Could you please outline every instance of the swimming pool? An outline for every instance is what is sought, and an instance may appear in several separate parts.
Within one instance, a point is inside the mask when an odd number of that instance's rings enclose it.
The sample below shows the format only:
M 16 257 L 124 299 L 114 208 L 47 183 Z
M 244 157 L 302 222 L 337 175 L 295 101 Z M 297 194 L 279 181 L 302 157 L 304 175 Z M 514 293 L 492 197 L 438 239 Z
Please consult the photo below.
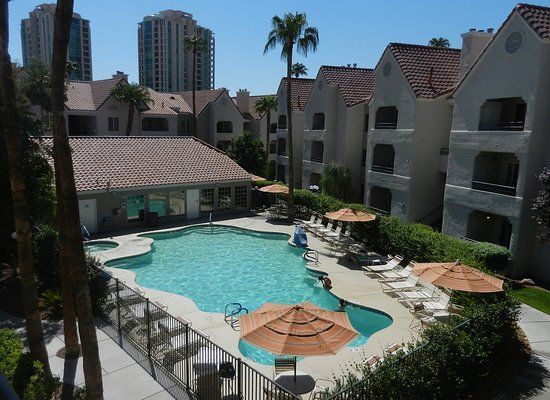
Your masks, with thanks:
M 100 252 L 112 249 L 118 247 L 118 244 L 114 242 L 108 241 L 95 241 L 91 242 L 86 242 L 84 243 L 84 247 L 87 251 L 92 252 Z
M 302 256 L 304 250 L 288 245 L 289 235 L 255 232 L 226 226 L 197 226 L 173 232 L 146 235 L 155 240 L 151 252 L 142 256 L 117 260 L 107 263 L 109 267 L 128 269 L 135 272 L 137 283 L 143 286 L 182 295 L 193 300 L 201 311 L 223 313 L 227 303 L 238 302 L 252 312 L 266 302 L 293 304 L 308 300 L 328 310 L 338 310 L 338 298 L 320 286 L 316 275 L 306 269 L 306 262 Z M 348 304 L 346 311 L 352 324 L 361 335 L 350 344 L 353 348 L 364 344 L 372 334 L 390 325 L 393 321 L 387 314 L 371 309 Z M 273 355 L 241 341 L 239 349 L 247 357 L 264 364 L 273 364 Z

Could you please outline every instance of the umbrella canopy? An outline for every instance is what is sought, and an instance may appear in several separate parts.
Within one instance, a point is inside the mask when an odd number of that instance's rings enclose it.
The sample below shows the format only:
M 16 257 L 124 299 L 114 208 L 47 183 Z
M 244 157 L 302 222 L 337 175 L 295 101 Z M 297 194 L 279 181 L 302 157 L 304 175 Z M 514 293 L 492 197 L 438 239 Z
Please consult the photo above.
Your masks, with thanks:
M 344 208 L 337 211 L 332 212 L 328 212 L 324 215 L 330 219 L 349 222 L 366 222 L 375 220 L 376 217 L 373 215 L 362 211 L 354 210 L 350 208 Z
M 280 184 L 272 184 L 274 185 L 265 186 L 260 188 L 259 190 L 266 193 L 271 193 L 278 194 L 283 193 L 288 195 L 289 191 L 288 187 Z
M 503 281 L 493 276 L 484 273 L 474 268 L 465 265 L 457 261 L 450 263 L 418 263 L 413 267 L 412 272 L 420 278 L 425 281 L 444 288 L 455 290 L 480 293 L 485 293 L 498 292 L 502 291 Z
M 278 355 L 306 356 L 335 354 L 350 341 L 360 335 L 352 326 L 346 313 L 324 310 L 309 302 L 295 305 L 290 305 L 267 303 L 253 312 L 239 317 L 241 338 L 254 345 L 258 346 Z
M 251 180 L 254 181 L 262 181 L 266 180 L 266 179 L 262 177 L 257 175 L 251 174 Z

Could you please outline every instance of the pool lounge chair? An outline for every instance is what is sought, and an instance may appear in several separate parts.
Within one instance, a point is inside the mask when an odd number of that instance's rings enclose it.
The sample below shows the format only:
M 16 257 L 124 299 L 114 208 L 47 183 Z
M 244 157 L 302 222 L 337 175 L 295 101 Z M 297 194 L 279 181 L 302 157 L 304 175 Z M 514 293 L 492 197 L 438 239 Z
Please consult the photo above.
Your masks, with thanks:
M 406 267 L 401 270 L 397 271 L 391 271 L 379 273 L 377 274 L 379 277 L 381 281 L 387 282 L 392 281 L 403 280 L 407 278 L 411 275 L 412 268 L 414 267 L 415 262 L 411 261 Z
M 401 291 L 417 287 L 417 285 L 419 280 L 418 276 L 409 276 L 406 280 L 402 281 L 386 282 L 381 282 L 383 290 L 383 292 L 388 292 Z
M 318 218 L 317 214 L 314 214 L 312 213 L 309 221 L 302 220 L 298 220 L 298 225 L 300 225 L 305 231 L 310 230 L 311 227 L 315 225 Z
M 394 293 L 398 296 L 398 301 L 403 302 L 409 302 L 412 300 L 430 300 L 435 298 L 436 294 L 436 289 L 434 285 L 427 283 L 425 283 L 416 290 L 406 291 L 399 291 Z
M 450 296 L 443 292 L 442 292 L 438 300 L 426 301 L 421 301 L 420 303 L 425 311 L 431 312 L 444 311 L 448 311 L 451 301 Z
M 394 342 L 385 347 L 383 350 L 384 354 L 389 355 L 393 355 L 399 352 L 399 351 L 403 351 L 403 346 Z
M 296 369 L 296 365 L 297 359 L 296 357 L 292 357 L 276 356 L 275 359 L 274 372 L 274 376 L 276 376 L 284 372 L 289 371 L 295 371 Z
M 374 354 L 364 360 L 363 363 L 363 364 L 367 366 L 371 369 L 376 369 L 379 364 L 383 359 L 383 357 Z
M 373 265 L 366 265 L 362 267 L 364 273 L 368 275 L 371 274 L 377 274 L 377 273 L 389 271 L 394 269 L 403 261 L 403 257 L 398 255 L 394 256 L 388 254 L 388 261 L 384 264 L 376 264 L 376 261 L 380 260 L 373 260 Z

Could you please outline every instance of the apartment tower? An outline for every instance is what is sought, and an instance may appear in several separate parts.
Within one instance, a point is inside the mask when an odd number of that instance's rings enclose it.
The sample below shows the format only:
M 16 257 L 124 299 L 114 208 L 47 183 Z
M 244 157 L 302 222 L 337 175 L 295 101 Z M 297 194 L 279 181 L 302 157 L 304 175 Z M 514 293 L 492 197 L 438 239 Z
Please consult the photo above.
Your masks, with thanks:
M 198 25 L 192 14 L 181 11 L 171 10 L 166 10 L 153 15 L 147 16 L 138 25 L 139 80 L 140 84 L 151 88 L 157 91 L 166 92 L 187 91 L 192 89 L 193 57 L 192 52 L 185 49 L 185 36 L 199 36 L 203 38 L 206 45 L 206 50 L 197 52 L 196 85 L 196 90 L 208 90 L 214 88 L 214 50 L 215 46 L 214 35 L 211 30 Z
M 50 67 L 52 61 L 54 24 L 56 4 L 40 4 L 33 11 L 29 13 L 29 18 L 21 20 L 21 35 L 23 62 L 24 67 L 29 65 L 32 60 L 39 60 Z M 83 19 L 78 13 L 73 13 L 71 24 L 68 50 L 67 57 L 69 61 L 79 66 L 71 72 L 71 80 L 92 81 L 92 69 L 90 24 L 89 20 Z

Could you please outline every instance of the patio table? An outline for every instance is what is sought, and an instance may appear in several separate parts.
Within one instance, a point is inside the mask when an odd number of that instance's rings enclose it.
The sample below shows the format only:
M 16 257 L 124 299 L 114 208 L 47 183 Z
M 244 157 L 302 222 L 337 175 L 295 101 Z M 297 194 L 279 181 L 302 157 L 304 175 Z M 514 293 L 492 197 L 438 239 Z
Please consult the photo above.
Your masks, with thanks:
M 275 382 L 292 393 L 298 395 L 305 394 L 310 392 L 315 389 L 315 381 L 312 376 L 304 372 L 296 370 L 296 372 L 292 371 L 286 371 L 276 376 Z

